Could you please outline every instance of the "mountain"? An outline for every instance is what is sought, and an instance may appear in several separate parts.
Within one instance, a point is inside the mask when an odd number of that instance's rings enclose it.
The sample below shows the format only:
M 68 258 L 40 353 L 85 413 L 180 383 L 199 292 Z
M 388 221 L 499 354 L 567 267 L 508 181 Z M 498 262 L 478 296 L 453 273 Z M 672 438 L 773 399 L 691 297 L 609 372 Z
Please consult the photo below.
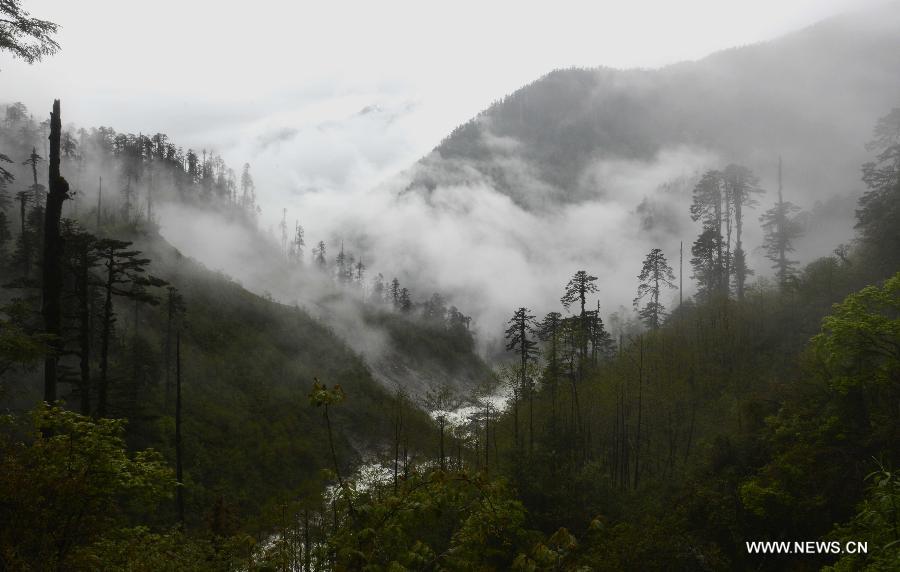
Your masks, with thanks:
M 603 198 L 614 191 L 599 163 L 617 160 L 652 162 L 667 150 L 682 149 L 711 152 L 722 162 L 741 162 L 772 179 L 779 154 L 783 157 L 786 170 L 803 181 L 798 193 L 820 199 L 858 187 L 858 166 L 866 156 L 862 145 L 875 121 L 900 101 L 900 4 L 894 3 L 876 10 L 840 16 L 769 42 L 726 50 L 700 60 L 650 70 L 558 69 L 511 94 L 456 129 L 412 169 L 410 188 L 429 191 L 438 186 L 485 183 L 512 197 L 520 205 L 533 210 Z

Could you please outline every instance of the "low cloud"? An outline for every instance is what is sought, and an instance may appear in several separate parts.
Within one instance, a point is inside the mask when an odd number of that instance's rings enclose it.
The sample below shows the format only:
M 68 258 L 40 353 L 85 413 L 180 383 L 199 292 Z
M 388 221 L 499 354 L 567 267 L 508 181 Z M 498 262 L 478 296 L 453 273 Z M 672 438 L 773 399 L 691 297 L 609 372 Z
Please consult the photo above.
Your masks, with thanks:
M 525 305 L 540 313 L 559 309 L 559 298 L 570 275 L 582 268 L 598 276 L 599 299 L 604 316 L 631 301 L 643 255 L 653 247 L 663 248 L 677 272 L 679 240 L 684 240 L 686 250 L 695 232 L 687 212 L 693 180 L 705 169 L 717 166 L 717 156 L 709 151 L 684 147 L 663 151 L 653 161 L 597 161 L 583 177 L 584 181 L 603 180 L 602 191 L 590 200 L 538 210 L 526 208 L 482 180 L 469 184 L 441 184 L 429 191 L 406 191 L 411 173 L 373 189 L 350 192 L 320 190 L 295 194 L 288 205 L 290 225 L 295 217 L 305 228 L 308 245 L 325 240 L 331 261 L 342 243 L 364 261 L 372 274 L 380 271 L 388 280 L 396 275 L 421 300 L 438 290 L 475 319 L 484 348 L 497 338 L 513 309 Z M 253 255 L 254 249 L 213 247 L 213 241 L 240 245 L 246 238 L 227 239 L 227 230 L 201 232 L 195 223 L 187 236 L 184 225 L 167 220 L 172 213 L 163 213 L 163 233 L 178 246 L 254 286 L 274 292 L 280 289 L 263 283 L 262 272 L 245 258 Z M 301 303 L 316 304 L 334 287 L 329 283 L 296 291 Z M 255 264 L 280 264 L 255 257 Z M 518 175 L 524 180 L 532 175 L 525 168 Z M 200 246 L 208 234 L 209 248 Z M 307 273 L 313 273 L 307 253 Z M 664 301 L 677 299 L 673 291 Z

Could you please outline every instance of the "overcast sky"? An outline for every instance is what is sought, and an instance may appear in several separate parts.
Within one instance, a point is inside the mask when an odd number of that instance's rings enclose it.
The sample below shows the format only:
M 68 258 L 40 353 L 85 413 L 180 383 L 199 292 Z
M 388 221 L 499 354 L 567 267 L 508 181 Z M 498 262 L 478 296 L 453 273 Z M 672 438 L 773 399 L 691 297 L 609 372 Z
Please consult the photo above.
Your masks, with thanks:
M 82 126 L 110 125 L 120 131 L 166 132 L 184 146 L 215 148 L 237 169 L 246 160 L 255 166 L 263 205 L 271 216 L 285 192 L 316 188 L 342 190 L 372 185 L 426 153 L 449 131 L 497 99 L 553 69 L 572 66 L 655 67 L 681 60 L 698 58 L 720 49 L 769 39 L 837 13 L 877 2 L 866 0 L 664 0 L 523 2 L 458 0 L 452 3 L 415 0 L 297 2 L 266 0 L 247 2 L 157 0 L 153 2 L 98 0 L 24 0 L 33 15 L 59 22 L 62 53 L 32 67 L 0 55 L 0 102 L 23 100 L 38 116 L 54 96 L 62 98 L 64 119 Z

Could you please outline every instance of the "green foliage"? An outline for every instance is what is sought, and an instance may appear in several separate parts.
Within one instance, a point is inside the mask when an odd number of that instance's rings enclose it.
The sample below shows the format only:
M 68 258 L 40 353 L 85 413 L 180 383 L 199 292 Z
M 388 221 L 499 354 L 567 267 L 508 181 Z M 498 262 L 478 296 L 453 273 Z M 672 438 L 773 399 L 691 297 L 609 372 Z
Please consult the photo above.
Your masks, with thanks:
M 389 343 L 391 367 L 403 366 L 420 373 L 427 371 L 438 377 L 450 377 L 454 380 L 464 380 L 473 384 L 490 375 L 489 369 L 476 353 L 473 334 L 459 321 L 444 323 L 439 321 L 420 319 L 408 313 L 387 311 L 384 307 L 368 305 L 359 309 L 367 325 L 386 331 Z
M 322 384 L 316 378 L 312 390 L 309 395 L 310 404 L 317 407 L 326 406 L 342 402 L 345 398 L 345 393 L 339 384 L 330 389 L 326 386 Z
M 796 273 L 794 267 L 799 263 L 787 257 L 794 251 L 794 242 L 804 234 L 804 229 L 802 222 L 797 214 L 800 208 L 792 203 L 783 200 L 780 185 L 780 172 L 781 164 L 779 161 L 779 181 L 778 200 L 773 206 L 759 217 L 764 234 L 763 248 L 775 271 L 779 285 L 783 290 Z
M 28 368 L 35 365 L 46 356 L 49 350 L 48 343 L 50 339 L 47 335 L 30 333 L 26 325 L 28 309 L 23 300 L 18 300 L 0 309 L 0 376 L 15 366 Z M 4 313 L 8 318 L 2 318 Z
M 860 505 L 858 513 L 845 525 L 837 527 L 831 536 L 845 544 L 849 542 L 867 542 L 868 553 L 864 554 L 848 554 L 827 570 L 834 572 L 845 572 L 863 570 L 874 572 L 885 572 L 896 570 L 900 557 L 900 475 L 882 466 L 878 470 L 867 476 L 869 483 L 866 496 Z
M 389 421 L 379 413 L 391 407 L 391 397 L 372 377 L 361 358 L 353 353 L 337 336 L 300 309 L 278 304 L 250 293 L 218 273 L 203 270 L 152 234 L 127 236 L 151 263 L 148 270 L 177 286 L 188 312 L 181 329 L 183 397 L 184 490 L 188 531 L 214 529 L 213 521 L 222 521 L 222 537 L 240 530 L 255 533 L 270 529 L 282 499 L 294 493 L 315 497 L 324 483 L 321 468 L 334 465 L 321 413 L 307 404 L 316 375 L 343 387 L 354 398 L 330 412 L 334 431 L 334 446 L 343 470 L 357 462 L 359 449 L 371 450 L 393 433 Z M 124 324 L 114 332 L 110 369 L 111 382 L 110 411 L 138 415 L 129 421 L 127 437 L 130 446 L 158 448 L 174 467 L 174 399 L 165 400 L 164 371 L 168 308 L 163 304 L 141 310 L 138 339 L 133 337 L 132 312 L 134 301 L 122 302 L 116 310 Z M 430 435 L 425 413 L 409 413 L 410 451 L 419 450 Z M 160 516 L 173 518 L 172 506 L 165 506 Z M 174 349 L 169 364 L 174 378 Z M 213 515 L 228 513 L 224 520 Z
M 91 545 L 104 540 L 128 522 L 128 513 L 150 514 L 159 502 L 171 496 L 175 486 L 171 471 L 164 463 L 160 454 L 152 449 L 128 454 L 123 440 L 125 421 L 106 419 L 94 420 L 59 408 L 42 406 L 35 410 L 24 437 L 14 437 L 14 425 L 22 421 L 8 415 L 4 420 L 6 426 L 0 440 L 0 560 L 8 570 L 43 569 L 91 569 Z
M 782 292 L 760 286 L 747 289 L 743 300 L 716 299 L 679 308 L 664 326 L 625 343 L 614 358 L 589 366 L 582 376 L 564 375 L 551 359 L 543 376 L 568 382 L 570 392 L 548 383 L 537 395 L 534 412 L 539 430 L 533 454 L 507 454 L 499 468 L 510 479 L 527 511 L 528 522 L 552 539 L 561 525 L 575 541 L 537 543 L 519 556 L 516 565 L 521 570 L 578 569 L 611 570 L 772 568 L 794 560 L 769 561 L 747 554 L 745 540 L 821 539 L 834 525 L 850 518 L 862 494 L 865 459 L 875 456 L 897 463 L 898 423 L 898 276 L 850 294 L 822 321 L 829 305 L 870 274 L 857 256 L 816 260 L 799 276 L 791 289 Z M 500 449 L 514 450 L 515 410 L 498 419 Z M 813 566 L 829 565 L 833 556 L 804 557 Z M 552 356 L 554 335 L 542 336 Z
M 675 277 L 662 250 L 654 247 L 645 257 L 640 274 L 638 275 L 639 283 L 637 294 L 633 301 L 634 308 L 639 310 L 639 316 L 649 328 L 655 329 L 659 328 L 666 314 L 665 307 L 660 303 L 661 287 L 666 285 L 670 288 L 675 288 L 674 282 Z M 649 295 L 649 299 L 642 309 L 640 307 L 640 301 Z
M 892 463 L 898 460 L 898 440 L 897 399 L 900 394 L 900 362 L 897 355 L 900 338 L 900 278 L 899 273 L 880 286 L 870 286 L 848 296 L 822 322 L 822 332 L 813 338 L 806 359 L 807 377 L 777 413 L 768 419 L 761 437 L 767 452 L 768 460 L 739 484 L 739 497 L 744 510 L 744 527 L 753 539 L 821 538 L 835 522 L 848 519 L 861 492 L 866 458 L 872 456 L 889 459 Z M 874 492 L 890 490 L 890 480 L 876 479 L 882 486 Z M 859 514 L 854 523 L 868 522 Z M 869 536 L 858 536 L 849 540 L 868 540 Z
M 58 30 L 58 24 L 32 17 L 22 8 L 20 0 L 1 0 L 0 5 L 0 13 L 2 17 L 0 21 L 0 50 L 9 52 L 13 57 L 21 59 L 30 64 L 39 61 L 45 56 L 54 55 L 59 49 L 59 45 L 53 37 Z
M 863 165 L 863 180 L 867 187 L 867 191 L 860 199 L 857 214 L 857 228 L 872 263 L 889 272 L 895 271 L 900 261 L 900 197 L 900 108 L 896 108 L 878 121 L 874 133 L 874 138 L 866 147 L 877 154 L 874 160 Z
M 842 303 L 834 305 L 834 312 L 823 320 L 823 332 L 812 339 L 816 357 L 824 367 L 831 384 L 840 391 L 847 392 L 854 388 L 862 388 L 884 391 L 891 395 L 897 395 L 900 390 L 900 312 L 900 272 L 886 281 L 882 287 L 870 286 L 847 297 Z
M 357 518 L 345 519 L 329 543 L 333 551 L 337 570 L 397 571 L 402 570 L 508 570 L 520 552 L 531 544 L 535 537 L 524 529 L 525 510 L 502 481 L 490 481 L 482 475 L 463 472 L 430 471 L 412 474 L 394 491 L 386 487 L 371 489 L 356 498 Z
M 219 537 L 208 538 L 187 535 L 177 528 L 155 532 L 145 526 L 135 526 L 115 530 L 86 550 L 82 556 L 85 570 L 101 570 L 113 572 L 155 572 L 161 570 L 175 570 L 187 572 L 230 572 L 264 570 L 255 565 L 253 558 L 256 542 L 251 536 L 240 534 L 225 538 Z

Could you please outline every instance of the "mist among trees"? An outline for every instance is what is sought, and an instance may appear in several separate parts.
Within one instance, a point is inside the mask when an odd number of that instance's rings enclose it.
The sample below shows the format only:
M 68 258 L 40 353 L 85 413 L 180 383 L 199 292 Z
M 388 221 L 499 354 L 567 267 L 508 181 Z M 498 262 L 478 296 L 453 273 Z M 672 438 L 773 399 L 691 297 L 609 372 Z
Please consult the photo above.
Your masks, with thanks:
M 255 154 L 229 166 L 214 144 L 185 146 L 163 133 L 127 133 L 70 122 L 66 98 L 26 106 L 6 84 L 0 117 L 0 570 L 263 570 L 299 572 L 357 570 L 893 570 L 900 560 L 900 129 L 900 100 L 888 92 L 846 104 L 865 113 L 828 117 L 840 101 L 815 102 L 811 123 L 792 115 L 793 95 L 736 89 L 813 47 L 858 31 L 859 20 L 845 16 L 782 39 L 659 70 L 561 70 L 522 88 L 459 127 L 409 171 L 365 194 L 335 195 L 308 189 L 302 201 L 268 186 L 271 165 Z M 30 15 L 21 0 L 0 0 L 0 52 L 30 67 L 66 51 L 59 24 Z M 858 184 L 829 198 L 809 190 L 850 180 Z M 853 94 L 873 80 L 847 71 Z M 877 63 L 858 61 L 876 76 L 893 55 Z M 816 79 L 821 70 L 803 69 L 799 76 Z M 841 43 L 842 59 L 858 53 Z M 718 83 L 723 68 L 736 76 Z

